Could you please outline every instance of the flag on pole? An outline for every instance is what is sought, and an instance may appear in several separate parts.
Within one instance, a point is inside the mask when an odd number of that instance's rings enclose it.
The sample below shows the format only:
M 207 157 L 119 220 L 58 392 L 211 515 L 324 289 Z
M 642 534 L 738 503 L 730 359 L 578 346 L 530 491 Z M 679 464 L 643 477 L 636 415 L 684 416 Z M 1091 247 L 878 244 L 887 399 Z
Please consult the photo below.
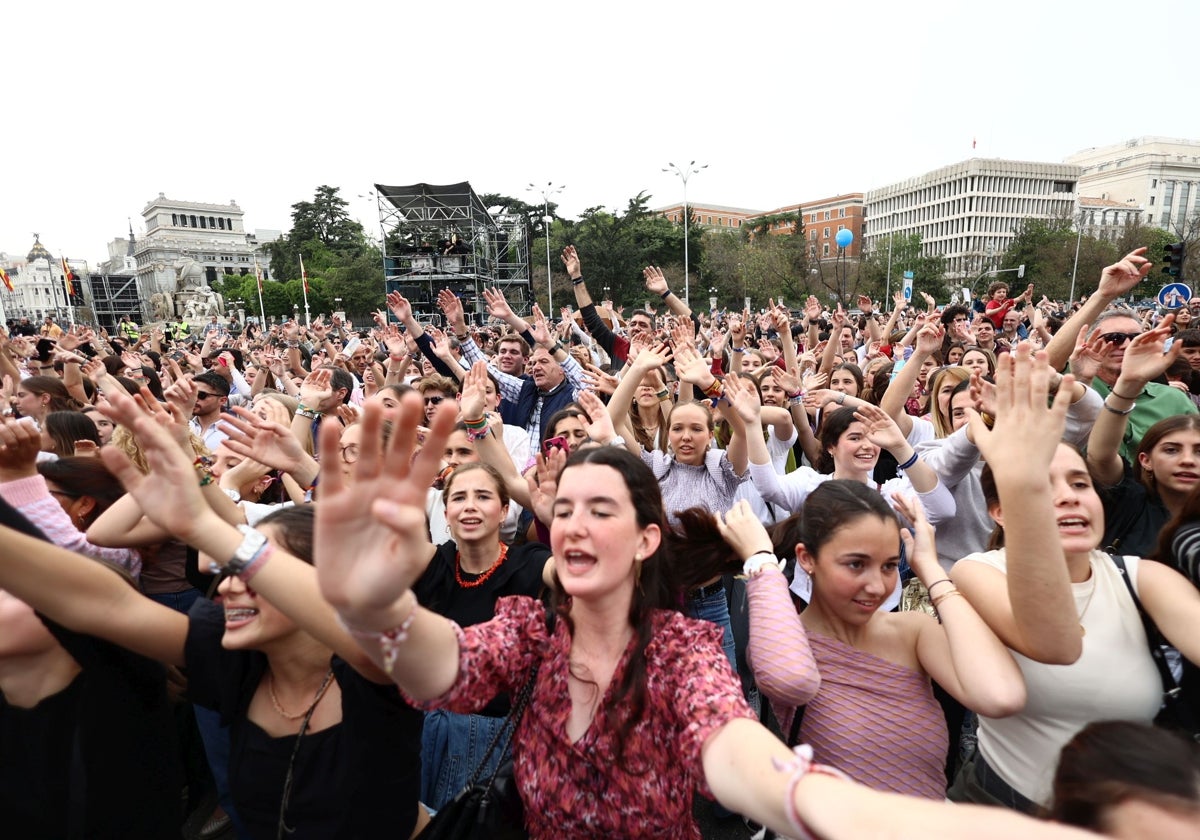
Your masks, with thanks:
M 254 268 L 257 285 L 258 294 L 261 296 L 263 287 L 263 280 L 261 268 L 257 262 L 257 256 L 254 254 Z
M 78 294 L 77 279 L 66 258 L 62 256 L 61 261 L 63 272 L 64 287 L 69 301 L 75 299 Z
M 303 289 L 305 296 L 309 293 L 309 286 L 303 260 L 302 253 L 299 257 L 299 260 Z
M 6 270 L 2 267 L 0 267 L 0 283 L 1 281 L 8 292 L 14 292 L 14 286 Z

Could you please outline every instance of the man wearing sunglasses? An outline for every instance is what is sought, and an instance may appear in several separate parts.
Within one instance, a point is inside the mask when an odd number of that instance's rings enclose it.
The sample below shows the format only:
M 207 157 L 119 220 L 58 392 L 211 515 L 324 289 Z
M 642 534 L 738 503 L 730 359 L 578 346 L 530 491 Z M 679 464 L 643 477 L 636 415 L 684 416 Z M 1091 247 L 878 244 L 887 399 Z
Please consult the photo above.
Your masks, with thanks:
M 194 381 L 197 386 L 197 398 L 190 423 L 191 430 L 202 439 L 210 452 L 215 452 L 217 448 L 228 436 L 218 425 L 229 394 L 230 387 L 228 382 L 218 374 L 211 372 L 205 372 L 194 377 Z
M 1104 336 L 1106 351 L 1090 386 L 1106 399 L 1121 372 L 1123 359 L 1130 342 L 1143 332 L 1142 324 L 1130 308 L 1108 308 L 1119 297 L 1126 295 L 1150 272 L 1152 265 L 1145 256 L 1146 248 L 1139 248 L 1127 255 L 1119 262 L 1104 269 L 1097 289 L 1054 336 L 1047 348 L 1050 364 L 1058 371 L 1065 366 L 1081 329 L 1091 324 L 1088 337 Z M 1197 408 L 1186 394 L 1165 384 L 1150 382 L 1137 394 L 1116 394 L 1117 410 L 1129 409 L 1127 429 L 1120 453 L 1129 463 L 1136 463 L 1137 448 L 1146 431 L 1157 422 L 1175 415 L 1197 413 Z

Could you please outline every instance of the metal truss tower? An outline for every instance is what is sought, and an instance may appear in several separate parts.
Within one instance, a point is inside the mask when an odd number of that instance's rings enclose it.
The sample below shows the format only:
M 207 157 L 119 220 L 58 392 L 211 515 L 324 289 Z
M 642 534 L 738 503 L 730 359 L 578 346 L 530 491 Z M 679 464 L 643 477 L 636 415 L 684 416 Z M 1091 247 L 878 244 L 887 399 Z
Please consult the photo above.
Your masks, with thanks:
M 530 305 L 530 270 L 526 219 L 520 215 L 490 214 L 467 182 L 447 185 L 416 184 L 408 186 L 375 185 L 382 236 L 386 292 L 399 291 L 410 301 L 418 318 L 441 323 L 436 303 L 437 292 L 446 287 L 459 296 L 469 319 L 480 325 L 488 320 L 482 290 L 486 287 L 500 287 L 514 311 L 525 315 Z

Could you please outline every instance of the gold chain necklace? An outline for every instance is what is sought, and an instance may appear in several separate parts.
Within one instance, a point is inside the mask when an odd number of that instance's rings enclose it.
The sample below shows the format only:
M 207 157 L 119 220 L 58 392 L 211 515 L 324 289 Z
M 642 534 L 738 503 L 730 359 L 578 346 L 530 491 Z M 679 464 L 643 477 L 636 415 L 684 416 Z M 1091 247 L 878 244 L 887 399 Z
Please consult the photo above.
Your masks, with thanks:
M 334 673 L 331 668 L 320 687 L 317 691 L 311 704 L 303 711 L 297 714 L 291 714 L 284 710 L 278 699 L 275 691 L 273 673 L 268 672 L 268 686 L 269 694 L 274 710 L 283 718 L 290 721 L 298 720 L 311 713 L 323 698 L 334 678 Z

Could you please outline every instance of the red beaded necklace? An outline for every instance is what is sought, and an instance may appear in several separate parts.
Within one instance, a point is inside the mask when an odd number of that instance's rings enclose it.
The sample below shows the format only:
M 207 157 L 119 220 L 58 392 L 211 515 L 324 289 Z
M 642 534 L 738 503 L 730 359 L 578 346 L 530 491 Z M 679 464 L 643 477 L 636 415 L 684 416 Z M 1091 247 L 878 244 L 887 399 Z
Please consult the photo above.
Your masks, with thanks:
M 474 588 L 480 586 L 485 582 L 499 569 L 506 559 L 508 548 L 507 544 L 501 543 L 499 556 L 495 563 L 476 579 L 472 581 L 465 581 L 462 575 L 461 556 L 461 552 L 456 552 L 455 578 L 458 585 L 464 588 Z

